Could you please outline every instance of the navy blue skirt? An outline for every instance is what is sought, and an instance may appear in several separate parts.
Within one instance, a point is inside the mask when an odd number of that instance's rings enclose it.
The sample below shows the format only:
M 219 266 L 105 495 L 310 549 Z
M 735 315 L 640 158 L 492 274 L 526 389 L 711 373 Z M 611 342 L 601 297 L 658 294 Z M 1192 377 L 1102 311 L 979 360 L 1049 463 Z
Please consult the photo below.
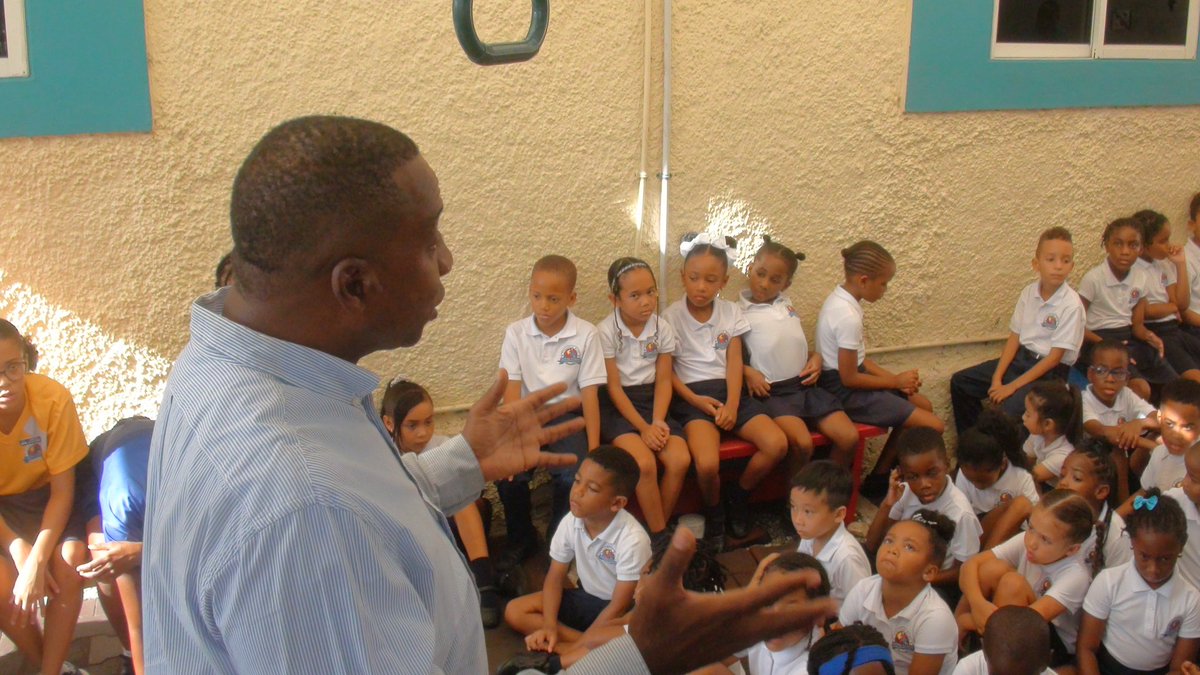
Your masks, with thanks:
M 850 389 L 844 385 L 837 370 L 833 369 L 823 369 L 818 384 L 841 401 L 843 408 L 852 421 L 887 428 L 901 427 L 909 418 L 916 408 L 902 391 L 894 390 L 872 390 Z M 859 369 L 863 373 L 861 365 Z
M 833 394 L 817 385 L 805 386 L 799 377 L 772 383 L 768 397 L 757 399 L 765 405 L 772 417 L 794 416 L 809 421 L 817 421 L 835 412 L 843 411 L 843 405 Z
M 671 417 L 682 427 L 693 421 L 701 420 L 712 422 L 714 418 L 688 403 L 678 396 L 674 396 L 670 409 Z M 763 402 L 744 394 L 740 399 L 737 416 L 734 429 L 739 429 L 757 415 L 770 415 Z M 698 395 L 710 397 L 722 402 L 727 401 L 727 384 L 725 379 L 719 379 L 687 383 L 688 388 Z
M 603 442 L 610 443 L 620 436 L 631 433 L 638 434 L 637 430 L 617 409 L 613 403 L 606 386 L 601 386 L 599 392 L 601 419 L 601 438 Z M 621 387 L 636 410 L 647 424 L 652 423 L 655 383 Z M 682 426 L 672 418 L 669 409 L 666 421 L 672 435 L 684 438 Z

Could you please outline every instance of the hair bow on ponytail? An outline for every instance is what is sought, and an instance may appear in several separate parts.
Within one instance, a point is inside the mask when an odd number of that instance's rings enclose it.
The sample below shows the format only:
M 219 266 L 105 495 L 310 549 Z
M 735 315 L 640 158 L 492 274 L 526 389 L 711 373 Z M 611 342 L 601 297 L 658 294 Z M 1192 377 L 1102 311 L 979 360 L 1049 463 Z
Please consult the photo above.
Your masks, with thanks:
M 686 259 L 690 252 L 697 246 L 702 245 L 706 245 L 723 251 L 728 259 L 732 262 L 736 254 L 733 246 L 730 246 L 725 237 L 721 235 L 711 236 L 706 232 L 700 232 L 693 238 L 683 240 L 680 245 L 680 253 Z
M 1144 509 L 1152 512 L 1158 504 L 1158 496 L 1143 497 L 1139 496 L 1134 498 L 1134 510 L 1140 510 Z

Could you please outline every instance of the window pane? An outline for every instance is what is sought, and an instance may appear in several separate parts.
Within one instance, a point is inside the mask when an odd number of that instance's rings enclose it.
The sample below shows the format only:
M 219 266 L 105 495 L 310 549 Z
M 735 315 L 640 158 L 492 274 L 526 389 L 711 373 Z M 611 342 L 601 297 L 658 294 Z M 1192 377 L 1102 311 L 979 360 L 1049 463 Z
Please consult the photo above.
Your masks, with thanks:
M 997 31 L 996 42 L 1070 44 L 1089 44 L 1091 40 L 1092 0 L 996 0 L 998 4 Z
M 1104 43 L 1112 45 L 1186 45 L 1189 6 L 1189 0 L 1109 0 Z

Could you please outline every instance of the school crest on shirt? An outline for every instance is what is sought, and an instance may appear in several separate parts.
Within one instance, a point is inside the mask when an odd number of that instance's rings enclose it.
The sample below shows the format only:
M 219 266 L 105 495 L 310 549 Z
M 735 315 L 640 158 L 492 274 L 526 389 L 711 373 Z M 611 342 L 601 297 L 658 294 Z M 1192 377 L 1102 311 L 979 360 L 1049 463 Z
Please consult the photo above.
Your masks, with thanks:
M 1125 424 L 1127 420 L 1122 416 L 1117 417 L 1117 426 Z
M 798 314 L 793 306 L 789 304 L 786 308 L 788 316 L 791 318 L 799 318 Z
M 580 350 L 575 345 L 567 345 L 562 351 L 558 360 L 558 363 L 564 365 L 580 365 L 582 362 L 582 356 Z
M 641 357 L 644 359 L 655 359 L 658 355 L 658 346 L 656 341 L 652 340 L 646 343 L 643 347 Z
M 905 631 L 897 631 L 894 636 L 892 641 L 891 648 L 896 651 L 911 653 L 915 650 L 911 640 Z
M 20 441 L 18 445 L 22 446 L 24 463 L 28 464 L 44 459 L 44 451 L 46 444 L 45 439 L 45 435 L 40 433 Z
M 1042 327 L 1051 331 L 1055 330 L 1058 324 L 1058 318 L 1055 314 L 1051 313 L 1045 316 L 1041 324 Z
M 999 497 L 999 501 L 1002 505 L 1010 503 L 1013 499 L 1014 496 L 1012 492 L 1006 490 L 1002 491 Z
M 1052 583 L 1051 578 L 1047 577 L 1042 580 L 1039 586 L 1040 590 L 1038 594 L 1043 595 L 1051 589 Z
M 1171 620 L 1167 627 L 1165 633 L 1161 636 L 1164 638 L 1173 638 L 1178 635 L 1182 624 L 1182 617 L 1177 616 Z
M 731 339 L 729 333 L 725 331 L 721 331 L 716 337 L 713 345 L 715 350 L 720 351 L 727 350 Z
M 596 557 L 600 562 L 611 565 L 615 564 L 616 560 L 615 548 L 609 544 L 605 544 L 596 552 Z
M 1130 300 L 1131 304 L 1136 304 L 1141 296 L 1140 290 L 1135 288 L 1136 289 L 1131 289 L 1130 296 Z

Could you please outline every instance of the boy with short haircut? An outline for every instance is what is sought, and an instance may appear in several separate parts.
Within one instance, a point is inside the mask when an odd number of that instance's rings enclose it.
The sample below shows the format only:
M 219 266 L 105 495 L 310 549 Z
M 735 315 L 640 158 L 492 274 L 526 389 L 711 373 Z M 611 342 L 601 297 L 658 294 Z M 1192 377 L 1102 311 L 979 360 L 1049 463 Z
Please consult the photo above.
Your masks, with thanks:
M 962 564 L 980 551 L 982 527 L 967 497 L 948 477 L 949 463 L 947 450 L 941 434 L 926 427 L 914 427 L 903 431 L 898 441 L 898 466 L 891 474 L 889 491 L 868 531 L 865 548 L 877 550 L 884 535 L 896 522 L 909 519 L 919 510 L 926 509 L 947 517 L 955 526 L 953 538 L 949 543 L 949 553 L 941 562 L 942 570 L 931 582 L 938 591 L 957 603 L 958 572 Z
M 1200 382 L 1182 378 L 1165 385 L 1161 397 L 1158 418 L 1163 443 L 1154 449 L 1141 474 L 1141 489 L 1132 495 L 1116 512 L 1126 518 L 1133 510 L 1133 502 L 1136 497 L 1143 496 L 1148 488 L 1155 487 L 1164 492 L 1180 486 L 1186 474 L 1185 453 L 1200 440 Z
M 600 442 L 600 422 L 598 389 L 607 379 L 598 331 L 594 325 L 580 318 L 570 311 L 575 302 L 576 267 L 569 259 L 558 255 L 547 255 L 535 262 L 531 275 L 528 295 L 533 315 L 507 326 L 499 366 L 507 371 L 509 379 L 504 398 L 506 403 L 516 401 L 529 393 L 560 382 L 567 383 L 567 390 L 550 403 L 574 396 L 581 398 L 585 429 L 543 448 L 548 451 L 575 455 L 581 459 Z M 510 569 L 534 554 L 537 548 L 537 537 L 532 520 L 532 505 L 529 486 L 532 471 L 497 483 L 499 496 L 504 506 L 508 547 L 496 560 L 497 569 Z M 574 467 L 551 470 L 553 503 L 547 538 L 567 511 Z M 577 419 L 578 413 L 569 413 L 547 423 L 552 425 Z
M 1165 492 L 1163 496 L 1175 499 L 1183 510 L 1187 523 L 1188 539 L 1177 565 L 1176 570 L 1186 582 L 1195 588 L 1200 589 L 1200 443 L 1189 448 L 1184 454 L 1185 464 L 1185 475 L 1180 485 Z
M 985 401 L 1000 405 L 1012 417 L 1019 419 L 1024 410 L 1024 401 L 1030 386 L 1040 380 L 1054 378 L 1066 381 L 1069 367 L 1078 359 L 1084 335 L 1086 313 L 1079 295 L 1066 281 L 1074 266 L 1072 238 L 1069 231 L 1061 227 L 1052 227 L 1040 233 L 1032 265 L 1039 278 L 1024 288 L 1017 301 L 1010 323 L 1010 334 L 999 358 L 979 364 L 955 373 L 951 379 L 951 394 L 957 432 L 961 434 L 974 425 Z
M 792 522 L 801 540 L 796 551 L 814 556 L 824 567 L 829 577 L 831 587 L 830 596 L 841 602 L 854 585 L 872 574 L 869 560 L 859 542 L 846 528 L 844 522 L 853 484 L 850 472 L 840 464 L 827 460 L 818 460 L 806 464 L 792 479 L 790 495 L 790 508 Z
M 651 554 L 650 538 L 638 521 L 624 509 L 641 474 L 637 462 L 623 449 L 605 445 L 593 450 L 579 467 L 570 495 L 570 511 L 558 525 L 550 545 L 551 564 L 542 591 L 515 599 L 506 606 L 505 618 L 508 625 L 525 636 L 527 649 L 563 653 L 594 623 L 602 623 L 621 617 L 631 605 L 638 580 Z M 576 565 L 581 587 L 564 589 L 564 583 L 572 560 Z
M 953 675 L 988 675 L 992 673 L 999 675 L 1054 675 L 1055 671 L 1049 667 L 1051 655 L 1049 625 L 1036 610 L 1029 607 L 1010 605 L 996 610 L 987 623 L 983 638 L 983 649 L 960 660 Z
M 1091 364 L 1086 371 L 1090 385 L 1083 391 L 1081 398 L 1084 430 L 1088 436 L 1105 439 L 1117 450 L 1113 456 L 1118 472 L 1118 499 L 1123 502 L 1129 497 L 1129 471 L 1139 472 L 1146 466 L 1150 453 L 1157 443 L 1141 435 L 1146 431 L 1157 431 L 1159 427 L 1156 409 L 1126 386 L 1130 375 L 1130 357 L 1128 348 L 1123 343 L 1112 340 L 1103 340 L 1092 348 Z

